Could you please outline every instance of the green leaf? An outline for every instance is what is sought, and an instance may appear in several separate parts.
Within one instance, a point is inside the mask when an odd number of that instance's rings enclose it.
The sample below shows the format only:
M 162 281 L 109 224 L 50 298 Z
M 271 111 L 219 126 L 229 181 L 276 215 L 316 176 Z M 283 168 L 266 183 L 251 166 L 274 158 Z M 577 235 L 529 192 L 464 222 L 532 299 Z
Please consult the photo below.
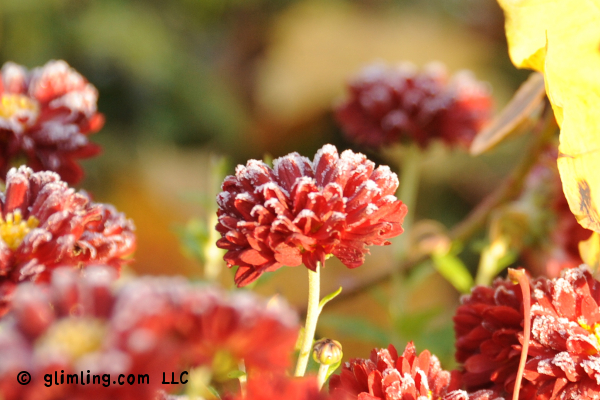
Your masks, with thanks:
M 323 297 L 319 303 L 319 313 L 321 312 L 324 307 L 328 302 L 332 300 L 339 295 L 342 291 L 342 287 L 338 287 L 340 288 L 334 292 L 330 293 L 330 294 Z
M 459 291 L 463 293 L 468 293 L 473 284 L 473 278 L 464 264 L 457 256 L 449 253 L 441 254 L 435 252 L 432 256 L 432 260 L 437 271 Z
M 337 363 L 330 365 L 327 371 L 325 382 L 326 382 L 333 373 L 338 369 L 342 362 L 341 358 Z

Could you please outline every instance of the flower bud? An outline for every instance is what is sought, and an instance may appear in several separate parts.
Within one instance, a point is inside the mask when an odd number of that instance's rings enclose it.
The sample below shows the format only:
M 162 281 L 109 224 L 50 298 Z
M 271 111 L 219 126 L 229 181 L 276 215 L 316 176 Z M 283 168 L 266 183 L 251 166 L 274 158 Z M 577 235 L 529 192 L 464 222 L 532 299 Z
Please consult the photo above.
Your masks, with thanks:
M 313 351 L 313 358 L 317 363 L 325 365 L 331 365 L 337 363 L 342 359 L 343 355 L 342 348 L 341 344 L 337 341 L 330 339 L 325 338 L 318 341 L 314 344 Z

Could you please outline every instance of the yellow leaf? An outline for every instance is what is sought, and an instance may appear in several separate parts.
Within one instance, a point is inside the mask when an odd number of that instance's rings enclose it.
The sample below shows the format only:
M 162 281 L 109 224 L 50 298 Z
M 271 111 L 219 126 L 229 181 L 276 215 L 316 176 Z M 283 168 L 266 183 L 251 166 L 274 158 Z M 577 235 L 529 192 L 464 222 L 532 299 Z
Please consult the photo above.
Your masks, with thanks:
M 547 92 L 561 130 L 558 165 L 565 194 L 572 212 L 585 228 L 600 232 L 600 172 L 600 85 L 600 0 L 498 0 L 506 15 L 506 29 L 511 59 L 517 67 L 534 69 L 544 73 Z
M 588 265 L 596 272 L 600 263 L 600 236 L 598 233 L 594 232 L 589 239 L 579 242 L 578 246 L 581 258 Z

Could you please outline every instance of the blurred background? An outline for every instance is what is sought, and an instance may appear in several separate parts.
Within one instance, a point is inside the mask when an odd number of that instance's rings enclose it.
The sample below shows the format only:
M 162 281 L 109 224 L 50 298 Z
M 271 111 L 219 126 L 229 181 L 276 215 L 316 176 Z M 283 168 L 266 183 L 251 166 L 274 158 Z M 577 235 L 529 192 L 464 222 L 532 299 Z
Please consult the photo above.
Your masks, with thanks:
M 234 276 L 218 261 L 220 254 L 208 260 L 202 247 L 214 241 L 214 199 L 223 177 L 249 158 L 271 159 L 296 151 L 311 158 L 325 142 L 363 152 L 379 164 L 388 161 L 345 140 L 332 116 L 332 106 L 344 96 L 345 82 L 363 67 L 378 60 L 390 63 L 410 61 L 421 67 L 431 61 L 443 61 L 451 73 L 466 68 L 491 86 L 497 110 L 505 104 L 528 73 L 514 69 L 507 55 L 501 10 L 494 0 L 145 0 L 4 0 L 0 8 L 0 59 L 33 68 L 53 59 L 64 59 L 100 90 L 99 109 L 106 116 L 106 126 L 91 139 L 105 148 L 102 156 L 83 162 L 87 176 L 79 186 L 92 193 L 96 201 L 112 203 L 136 222 L 139 246 L 131 269 L 140 274 L 182 274 L 196 280 L 210 276 L 231 288 Z M 402 349 L 407 340 L 416 340 L 418 351 L 426 347 L 438 354 L 447 368 L 452 367 L 452 316 L 460 294 L 426 262 L 396 276 L 396 281 L 372 287 L 351 298 L 330 303 L 322 317 L 317 335 L 338 339 L 344 346 L 345 357 L 367 357 L 371 348 L 392 343 Z M 519 158 L 524 138 L 510 141 L 488 155 L 474 158 L 463 151 L 434 146 L 425 153 L 416 218 L 437 220 L 448 229 L 460 220 L 487 194 L 494 189 Z M 327 294 L 342 285 L 351 286 L 396 267 L 392 247 L 375 248 L 363 267 L 351 271 L 331 258 L 323 274 L 322 293 Z M 259 281 L 255 289 L 268 297 L 278 293 L 303 311 L 307 288 L 305 267 L 283 268 Z M 479 261 L 477 251 L 464 251 L 460 257 L 472 272 Z

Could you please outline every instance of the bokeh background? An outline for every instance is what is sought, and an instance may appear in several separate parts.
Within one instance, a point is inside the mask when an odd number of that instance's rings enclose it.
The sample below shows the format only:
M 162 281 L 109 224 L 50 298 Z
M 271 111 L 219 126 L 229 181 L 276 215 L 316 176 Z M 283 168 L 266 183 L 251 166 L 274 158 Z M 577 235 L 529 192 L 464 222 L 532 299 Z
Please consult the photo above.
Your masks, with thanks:
M 196 280 L 210 276 L 231 288 L 233 275 L 221 262 L 207 262 L 205 248 L 214 238 L 214 199 L 224 174 L 232 173 L 235 165 L 251 158 L 270 159 L 296 151 L 311 158 L 324 143 L 366 152 L 344 139 L 332 116 L 332 106 L 344 96 L 344 82 L 363 67 L 377 61 L 392 63 L 409 60 L 420 67 L 431 61 L 443 61 L 451 72 L 469 68 L 492 88 L 497 110 L 504 105 L 527 74 L 514 69 L 507 56 L 502 12 L 494 0 L 162 0 L 4 0 L 0 5 L 0 59 L 35 68 L 52 59 L 64 59 L 99 89 L 99 110 L 106 115 L 106 127 L 92 138 L 104 148 L 103 156 L 83 162 L 87 178 L 79 185 L 100 201 L 113 203 L 135 221 L 140 243 L 131 270 L 139 274 L 182 274 Z M 415 340 L 419 350 L 427 347 L 439 355 L 447 368 L 452 367 L 452 315 L 460 294 L 426 262 L 408 271 L 399 271 L 393 284 L 387 282 L 326 306 L 318 332 L 343 342 L 346 357 L 366 357 L 372 347 L 393 343 L 402 349 L 407 340 Z M 425 153 L 416 218 L 436 220 L 448 228 L 462 219 L 486 194 L 492 191 L 515 163 L 526 139 L 520 138 L 503 145 L 489 155 L 475 158 L 460 150 L 450 151 L 435 145 Z M 324 271 L 322 290 L 326 294 L 341 286 L 359 286 L 363 280 L 397 268 L 392 247 L 374 249 L 364 266 L 351 272 L 331 259 Z M 306 270 L 302 268 L 285 268 L 260 281 L 254 289 L 268 296 L 280 295 L 302 310 L 307 295 Z M 476 269 L 478 254 L 468 249 L 460 256 L 471 270 Z M 388 162 L 381 155 L 366 151 L 378 163 Z

